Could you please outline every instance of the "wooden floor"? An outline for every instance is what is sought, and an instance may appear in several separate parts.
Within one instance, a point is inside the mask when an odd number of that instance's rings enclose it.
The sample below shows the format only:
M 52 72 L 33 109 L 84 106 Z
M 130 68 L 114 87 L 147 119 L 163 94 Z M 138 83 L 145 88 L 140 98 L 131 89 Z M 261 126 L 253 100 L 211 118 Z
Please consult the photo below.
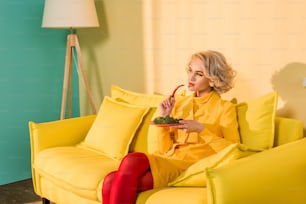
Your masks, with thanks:
M 40 197 L 39 197 L 34 193 L 33 188 L 32 182 L 31 178 L 26 180 L 20 181 L 0 186 L 0 203 L 3 204 L 38 204 L 42 203 Z

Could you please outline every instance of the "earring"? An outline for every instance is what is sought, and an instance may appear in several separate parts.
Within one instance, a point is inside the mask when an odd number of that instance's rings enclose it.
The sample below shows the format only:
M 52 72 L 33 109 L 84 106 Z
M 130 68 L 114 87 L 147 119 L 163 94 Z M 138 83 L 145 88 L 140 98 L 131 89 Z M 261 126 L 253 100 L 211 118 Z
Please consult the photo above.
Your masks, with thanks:
M 213 82 L 209 82 L 209 86 L 212 87 L 214 87 L 214 83 Z

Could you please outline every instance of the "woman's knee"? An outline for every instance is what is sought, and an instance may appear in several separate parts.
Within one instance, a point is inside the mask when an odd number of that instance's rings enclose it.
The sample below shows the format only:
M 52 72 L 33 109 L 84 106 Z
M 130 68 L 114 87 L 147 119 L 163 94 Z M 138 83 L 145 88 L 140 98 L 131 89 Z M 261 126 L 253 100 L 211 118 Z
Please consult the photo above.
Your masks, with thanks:
M 134 152 L 127 154 L 122 160 L 119 169 L 123 169 L 121 168 L 128 169 L 136 169 L 145 170 L 149 169 L 150 165 L 149 166 L 149 161 L 147 157 L 144 153 L 140 152 Z
M 140 192 L 148 190 L 153 188 L 153 177 L 151 171 L 146 172 L 139 180 L 138 183 L 138 187 L 137 192 Z
M 111 172 L 104 177 L 103 184 L 103 190 L 105 185 L 105 187 L 111 187 L 117 171 L 112 171 L 114 172 Z

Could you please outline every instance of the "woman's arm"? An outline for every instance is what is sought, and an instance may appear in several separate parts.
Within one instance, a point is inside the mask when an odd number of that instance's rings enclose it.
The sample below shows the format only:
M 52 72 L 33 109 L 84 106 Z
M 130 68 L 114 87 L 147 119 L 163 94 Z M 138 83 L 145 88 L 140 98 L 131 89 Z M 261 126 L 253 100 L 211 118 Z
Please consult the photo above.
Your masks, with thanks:
M 171 135 L 170 128 L 165 127 L 161 128 L 163 127 L 150 126 L 148 138 L 148 152 L 152 154 L 163 154 L 172 148 L 173 144 L 173 141 Z
M 210 114 L 213 119 L 209 119 L 215 122 L 204 124 L 205 127 L 204 130 L 198 135 L 207 143 L 217 152 L 218 152 L 229 145 L 233 143 L 238 143 L 240 142 L 240 138 L 238 129 L 238 125 L 235 105 L 229 102 L 224 102 L 226 103 L 221 103 L 218 109 L 221 111 L 216 111 L 215 114 Z M 206 121 L 202 121 L 200 122 L 204 122 Z

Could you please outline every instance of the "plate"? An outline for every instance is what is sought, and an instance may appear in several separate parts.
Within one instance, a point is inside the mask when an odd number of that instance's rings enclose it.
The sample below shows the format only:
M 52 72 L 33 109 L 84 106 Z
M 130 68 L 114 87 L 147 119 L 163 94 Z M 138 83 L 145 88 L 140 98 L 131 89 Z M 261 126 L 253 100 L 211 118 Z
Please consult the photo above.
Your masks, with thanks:
M 169 127 L 181 125 L 180 123 L 176 123 L 162 124 L 156 124 L 152 121 L 151 120 L 150 125 L 154 125 L 158 127 Z

